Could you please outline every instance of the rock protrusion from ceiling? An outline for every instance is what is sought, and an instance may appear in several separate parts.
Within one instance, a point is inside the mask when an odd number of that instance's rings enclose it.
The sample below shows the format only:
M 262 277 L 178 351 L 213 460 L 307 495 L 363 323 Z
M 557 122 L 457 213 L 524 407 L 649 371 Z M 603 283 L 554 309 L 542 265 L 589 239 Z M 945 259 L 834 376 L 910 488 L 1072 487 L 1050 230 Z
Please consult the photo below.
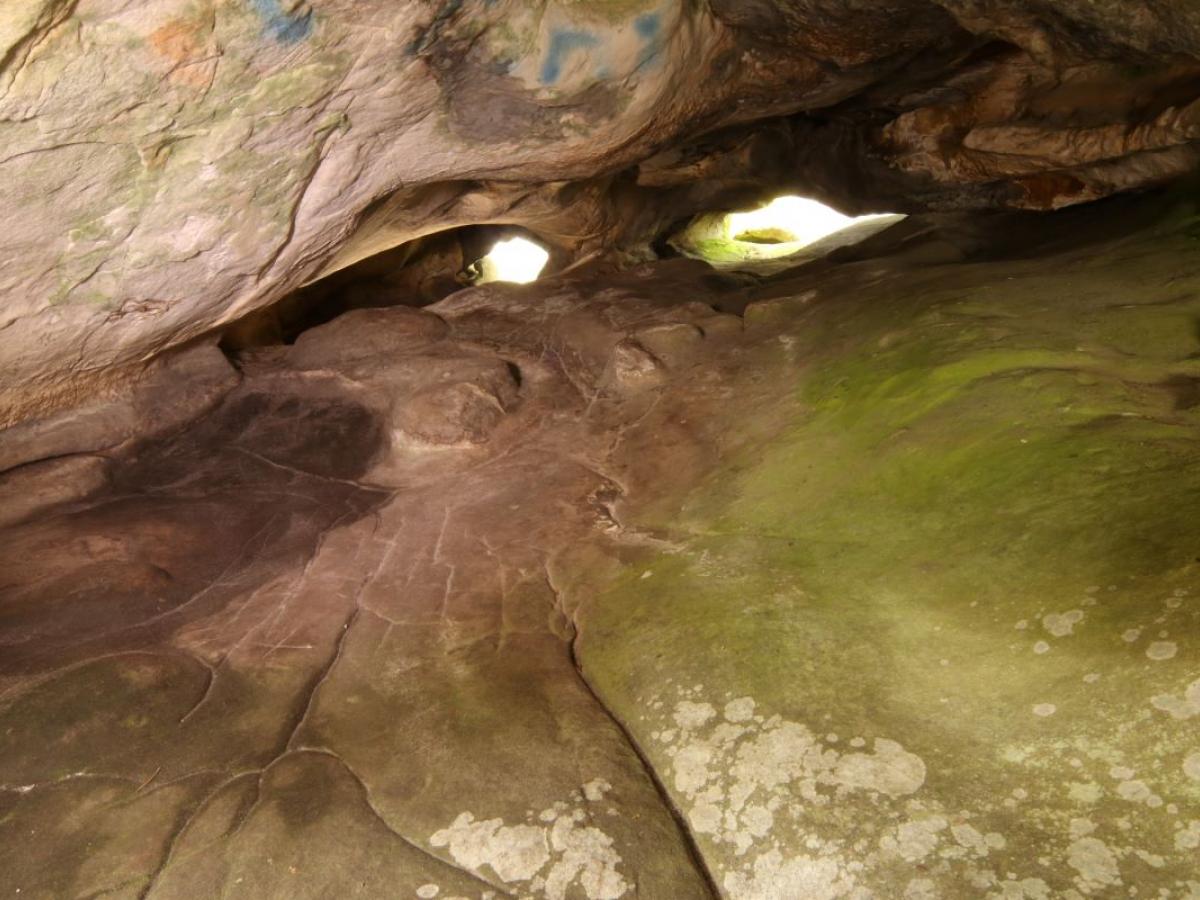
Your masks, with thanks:
M 3 235 L 0 423 L 43 417 L 80 402 L 153 356 L 276 302 L 307 281 L 403 243 L 455 227 L 488 222 L 524 226 L 562 254 L 578 256 L 645 244 L 690 215 L 801 186 L 854 212 L 870 209 L 1054 208 L 1167 181 L 1196 168 L 1200 74 L 1200 13 L 1184 0 L 1140 3 L 1021 0 L 800 0 L 776 3 L 524 2 L 403 3 L 331 1 L 318 6 L 166 1 L 147 12 L 90 0 L 72 3 L 20 0 L 0 11 L 0 178 L 13 227 Z

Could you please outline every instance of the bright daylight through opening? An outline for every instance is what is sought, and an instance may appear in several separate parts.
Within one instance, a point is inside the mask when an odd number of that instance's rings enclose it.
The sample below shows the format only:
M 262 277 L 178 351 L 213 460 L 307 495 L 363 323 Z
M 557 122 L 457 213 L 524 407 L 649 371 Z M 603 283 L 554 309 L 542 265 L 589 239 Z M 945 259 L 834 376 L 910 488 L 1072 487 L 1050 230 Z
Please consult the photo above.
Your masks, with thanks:
M 534 281 L 542 271 L 549 258 L 549 252 L 528 239 L 518 237 L 497 242 L 481 262 L 482 275 L 480 283 L 499 281 L 526 283 Z
M 780 196 L 759 209 L 737 212 L 714 212 L 697 216 L 671 240 L 671 245 L 685 255 L 702 259 L 715 266 L 735 266 L 766 261 L 778 261 L 772 265 L 797 264 L 804 259 L 816 258 L 840 247 L 857 243 L 903 219 L 902 215 L 884 213 L 859 216 L 847 216 L 817 201 L 797 196 Z
M 756 243 L 807 245 L 856 223 L 885 217 L 884 215 L 846 216 L 817 201 L 796 196 L 784 196 L 757 210 L 731 214 L 727 217 L 728 235 L 731 239 Z

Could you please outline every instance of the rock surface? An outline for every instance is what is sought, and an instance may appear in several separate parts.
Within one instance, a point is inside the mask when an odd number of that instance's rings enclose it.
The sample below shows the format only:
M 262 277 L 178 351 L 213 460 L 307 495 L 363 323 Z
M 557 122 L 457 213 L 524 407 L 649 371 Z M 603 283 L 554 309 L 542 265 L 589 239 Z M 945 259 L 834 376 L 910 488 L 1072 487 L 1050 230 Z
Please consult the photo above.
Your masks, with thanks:
M 461 292 L 427 309 L 357 310 L 286 345 L 242 354 L 240 382 L 189 427 L 109 451 L 104 483 L 2 530 L 0 561 L 0 894 L 33 898 L 106 897 L 728 898 L 1020 898 L 1200 895 L 1195 859 L 1200 843 L 1200 588 L 1197 583 L 1200 269 L 1195 211 L 1112 204 L 1047 217 L 964 221 L 917 216 L 829 259 L 761 280 L 679 259 L 603 276 L 583 270 L 525 287 L 494 285 Z M 433 408 L 454 440 L 417 439 Z M 465 402 L 422 406 L 430 390 L 452 391 Z
M 1196 167 L 1200 13 L 1190 0 L 1074 0 L 1052 4 L 1039 0 L 714 0 L 710 3 L 489 0 L 153 0 L 9 0 L 0 11 L 0 193 L 10 226 L 0 237 L 0 425 L 48 416 L 133 379 L 147 359 L 260 309 L 318 275 L 438 230 L 490 222 L 519 223 L 567 253 L 644 245 L 678 218 L 797 185 L 855 208 L 1052 208 L 1168 180 Z

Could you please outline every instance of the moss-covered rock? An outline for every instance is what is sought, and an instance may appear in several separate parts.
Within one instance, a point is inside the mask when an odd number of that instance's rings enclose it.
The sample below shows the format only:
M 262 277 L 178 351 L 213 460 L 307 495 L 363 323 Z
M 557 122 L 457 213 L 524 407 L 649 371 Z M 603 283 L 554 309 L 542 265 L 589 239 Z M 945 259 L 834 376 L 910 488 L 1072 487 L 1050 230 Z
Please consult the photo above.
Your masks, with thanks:
M 774 386 L 757 408 L 725 409 L 723 428 L 747 430 L 782 417 L 774 437 L 731 449 L 683 505 L 630 509 L 630 523 L 675 543 L 628 566 L 588 608 L 580 654 L 585 670 L 641 743 L 688 821 L 723 888 L 735 897 L 988 897 L 1111 896 L 1126 888 L 1173 897 L 1195 896 L 1200 786 L 1185 765 L 1200 741 L 1200 467 L 1200 331 L 1196 246 L 1176 223 L 1124 240 L 1038 259 L 1009 259 L 952 267 L 912 268 L 903 256 L 848 265 L 770 288 L 772 313 L 743 381 Z

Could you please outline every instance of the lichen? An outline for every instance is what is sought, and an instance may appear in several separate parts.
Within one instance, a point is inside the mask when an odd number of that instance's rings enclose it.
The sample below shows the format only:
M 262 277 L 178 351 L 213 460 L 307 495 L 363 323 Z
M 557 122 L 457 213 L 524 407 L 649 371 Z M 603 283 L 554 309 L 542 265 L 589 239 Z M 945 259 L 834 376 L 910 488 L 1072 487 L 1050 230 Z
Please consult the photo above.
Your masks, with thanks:
M 614 848 L 614 840 L 591 820 L 585 805 L 602 802 L 612 786 L 600 779 L 594 779 L 580 787 L 572 802 L 562 801 L 521 823 L 509 825 L 499 818 L 478 821 L 471 812 L 463 812 L 448 826 L 430 836 L 430 846 L 447 853 L 455 863 L 481 875 L 494 874 L 503 884 L 518 886 L 548 900 L 564 900 L 580 891 L 587 900 L 618 900 L 627 894 L 630 884 L 620 872 L 621 858 Z
M 615 579 L 588 610 L 580 657 L 604 698 L 632 723 L 689 819 L 714 870 L 734 896 L 754 896 L 777 879 L 816 879 L 812 895 L 846 896 L 859 889 L 895 896 L 892 885 L 913 882 L 912 893 L 1010 897 L 1099 894 L 1125 883 L 1186 896 L 1192 833 L 1173 824 L 1200 818 L 1193 778 L 1182 762 L 1196 750 L 1188 721 L 1200 714 L 1197 574 L 1200 408 L 1179 402 L 1174 383 L 1197 376 L 1199 295 L 1193 275 L 1167 285 L 1155 272 L 1195 250 L 1177 232 L 1160 229 L 1119 245 L 1049 260 L 978 263 L 967 278 L 866 263 L 790 300 L 774 286 L 769 317 L 746 316 L 766 339 L 742 365 L 773 400 L 721 413 L 741 422 L 730 430 L 768 431 L 756 418 L 788 418 L 766 442 L 746 442 L 723 455 L 710 476 L 681 503 L 629 510 L 629 523 L 670 539 L 677 549 L 640 559 L 637 569 Z M 743 818 L 755 800 L 737 790 L 740 748 L 788 739 L 766 768 L 785 788 L 774 809 Z M 753 698 L 755 721 L 720 714 L 742 698 Z M 889 740 L 924 767 L 885 761 Z M 818 735 L 855 735 L 858 756 Z M 1085 810 L 1094 830 L 1072 835 L 1070 822 Z M 834 794 L 812 772 L 841 773 Z

